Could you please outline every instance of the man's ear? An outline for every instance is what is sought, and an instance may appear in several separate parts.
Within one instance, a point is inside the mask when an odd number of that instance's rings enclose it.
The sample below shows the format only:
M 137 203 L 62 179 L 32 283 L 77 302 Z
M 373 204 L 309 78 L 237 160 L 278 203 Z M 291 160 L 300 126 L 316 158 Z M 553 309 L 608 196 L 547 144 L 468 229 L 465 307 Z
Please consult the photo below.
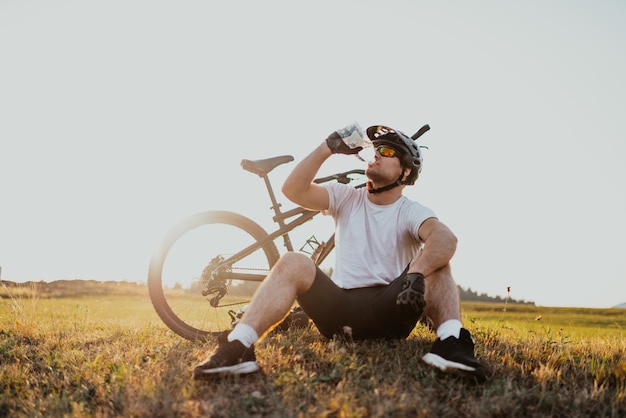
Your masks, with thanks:
M 411 168 L 404 168 L 404 173 L 403 180 L 404 182 L 411 173 Z

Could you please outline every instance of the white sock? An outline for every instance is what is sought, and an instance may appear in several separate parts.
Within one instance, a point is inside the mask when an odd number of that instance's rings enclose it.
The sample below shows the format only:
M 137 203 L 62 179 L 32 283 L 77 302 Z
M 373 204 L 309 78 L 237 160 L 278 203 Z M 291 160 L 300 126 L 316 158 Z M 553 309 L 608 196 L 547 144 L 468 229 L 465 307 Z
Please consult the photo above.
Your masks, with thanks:
M 239 340 L 244 346 L 248 348 L 257 341 L 259 337 L 256 331 L 251 327 L 243 323 L 238 323 L 235 327 L 228 335 L 227 339 L 230 343 L 235 340 Z
M 462 326 L 461 321 L 454 319 L 448 320 L 441 324 L 437 329 L 436 333 L 439 339 L 443 341 L 449 337 L 452 336 L 458 339 L 460 337 L 460 333 Z

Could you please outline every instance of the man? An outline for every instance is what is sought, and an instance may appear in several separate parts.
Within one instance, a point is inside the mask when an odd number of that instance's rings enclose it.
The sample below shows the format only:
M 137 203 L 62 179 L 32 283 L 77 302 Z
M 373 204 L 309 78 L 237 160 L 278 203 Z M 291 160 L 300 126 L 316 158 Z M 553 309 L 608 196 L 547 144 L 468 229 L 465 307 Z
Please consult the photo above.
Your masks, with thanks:
M 353 340 L 381 338 L 392 339 L 406 339 L 422 315 L 426 313 L 434 326 L 438 337 L 431 349 L 423 358 L 424 362 L 441 370 L 463 373 L 481 382 L 487 378 L 487 369 L 475 359 L 473 338 L 467 330 L 462 328 L 458 290 L 451 273 L 450 261 L 456 250 L 456 236 L 427 208 L 401 194 L 405 186 L 414 184 L 422 168 L 422 153 L 415 141 L 403 133 L 385 126 L 371 126 L 366 131 L 376 151 L 374 160 L 366 168 L 367 187 L 358 189 L 338 183 L 317 184 L 313 181 L 322 164 L 333 154 L 355 154 L 360 148 L 350 149 L 335 132 L 299 163 L 285 181 L 282 190 L 287 198 L 305 208 L 322 211 L 334 217 L 336 225 L 336 265 L 331 279 L 318 268 L 307 255 L 291 252 L 282 256 L 258 290 L 241 320 L 233 330 L 219 339 L 216 352 L 194 368 L 194 378 L 222 375 L 254 373 L 260 369 L 254 354 L 254 343 L 285 316 L 296 300 L 324 336 L 330 338 L 348 332 Z

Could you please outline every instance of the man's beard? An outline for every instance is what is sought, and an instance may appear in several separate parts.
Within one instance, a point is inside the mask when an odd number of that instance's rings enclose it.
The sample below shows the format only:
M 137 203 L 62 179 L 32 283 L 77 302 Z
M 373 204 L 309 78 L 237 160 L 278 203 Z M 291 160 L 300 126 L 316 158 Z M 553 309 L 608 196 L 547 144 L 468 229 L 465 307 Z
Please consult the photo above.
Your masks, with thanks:
M 373 170 L 367 169 L 365 173 L 369 181 L 375 184 L 379 187 L 383 187 L 396 181 L 398 178 L 388 178 L 386 177 L 376 169 Z

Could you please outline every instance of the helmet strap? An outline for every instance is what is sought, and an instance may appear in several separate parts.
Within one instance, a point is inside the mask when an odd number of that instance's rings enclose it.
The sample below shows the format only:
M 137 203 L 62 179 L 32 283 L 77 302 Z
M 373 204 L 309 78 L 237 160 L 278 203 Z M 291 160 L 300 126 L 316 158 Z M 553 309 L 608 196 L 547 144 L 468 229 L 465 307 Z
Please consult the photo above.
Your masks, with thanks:
M 406 184 L 406 183 L 402 181 L 404 176 L 403 172 L 398 179 L 394 182 L 385 186 L 378 188 L 373 188 L 371 180 L 367 182 L 366 187 L 369 193 L 379 193 L 387 191 L 404 184 Z

